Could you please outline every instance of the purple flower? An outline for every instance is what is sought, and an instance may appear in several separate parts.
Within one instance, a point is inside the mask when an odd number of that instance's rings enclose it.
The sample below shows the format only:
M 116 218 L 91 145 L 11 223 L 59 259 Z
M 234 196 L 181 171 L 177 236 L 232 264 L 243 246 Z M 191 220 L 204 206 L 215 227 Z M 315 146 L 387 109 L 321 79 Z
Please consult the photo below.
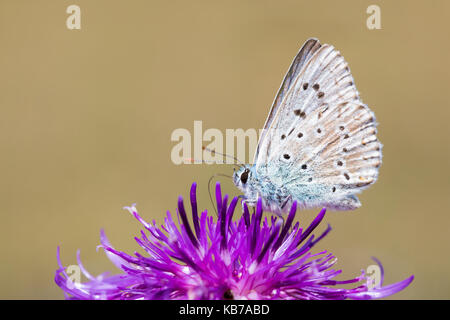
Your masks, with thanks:
M 323 219 L 326 210 L 322 209 L 310 226 L 303 230 L 298 223 L 292 226 L 298 204 L 294 202 L 284 223 L 277 217 L 262 220 L 262 204 L 260 199 L 253 215 L 245 205 L 243 214 L 236 221 L 232 220 L 238 200 L 237 196 L 228 203 L 228 195 L 222 196 L 219 182 L 216 186 L 217 221 L 204 210 L 199 217 L 196 196 L 196 182 L 191 187 L 190 197 L 193 229 L 188 220 L 182 197 L 178 199 L 178 228 L 169 211 L 163 225 L 158 227 L 154 221 L 150 224 L 142 219 L 134 206 L 126 208 L 147 230 L 134 240 L 146 251 L 145 257 L 137 252 L 132 255 L 113 249 L 102 230 L 101 235 L 101 246 L 111 261 L 121 270 L 121 274 L 92 276 L 81 264 L 78 251 L 77 256 L 79 267 L 88 280 L 84 283 L 73 281 L 61 263 L 58 250 L 58 259 L 59 268 L 56 272 L 55 281 L 67 298 L 74 299 L 347 299 L 367 299 L 382 298 L 401 291 L 413 281 L 413 276 L 394 284 L 383 286 L 383 268 L 376 258 L 381 271 L 381 282 L 375 286 L 370 277 L 362 271 L 360 275 L 348 280 L 334 280 L 342 272 L 332 268 L 336 262 L 336 258 L 326 251 L 311 253 L 312 247 L 329 233 L 330 226 L 317 238 L 312 233 Z M 354 288 L 346 289 L 338 286 L 355 283 Z

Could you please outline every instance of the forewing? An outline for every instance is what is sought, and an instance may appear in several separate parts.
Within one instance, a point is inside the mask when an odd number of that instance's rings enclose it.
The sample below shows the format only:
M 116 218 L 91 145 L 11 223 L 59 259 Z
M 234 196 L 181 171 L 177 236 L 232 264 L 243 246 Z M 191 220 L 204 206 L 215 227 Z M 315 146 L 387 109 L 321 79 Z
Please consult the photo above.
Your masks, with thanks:
M 338 199 L 358 192 L 376 181 L 381 160 L 381 146 L 376 136 L 376 122 L 374 114 L 360 99 L 347 63 L 338 51 L 331 46 L 324 44 L 306 62 L 290 85 L 275 113 L 272 117 L 256 162 L 257 167 L 264 163 L 269 164 L 268 176 L 279 178 L 285 185 L 302 186 L 302 190 L 308 190 L 317 196 L 324 193 Z
M 275 98 L 270 111 L 266 120 L 263 131 L 260 137 L 258 145 L 257 150 L 254 157 L 253 163 L 256 163 L 261 148 L 264 144 L 265 138 L 266 138 L 267 130 L 271 125 L 274 117 L 277 112 L 282 104 L 284 99 L 292 85 L 295 81 L 305 64 L 309 61 L 316 51 L 320 49 L 321 45 L 319 41 L 315 38 L 311 38 L 306 41 L 301 48 L 291 64 L 289 69 L 284 78 L 280 88 Z M 264 149 L 263 156 L 267 155 L 266 149 L 265 151 Z M 260 161 L 264 161 L 262 158 Z

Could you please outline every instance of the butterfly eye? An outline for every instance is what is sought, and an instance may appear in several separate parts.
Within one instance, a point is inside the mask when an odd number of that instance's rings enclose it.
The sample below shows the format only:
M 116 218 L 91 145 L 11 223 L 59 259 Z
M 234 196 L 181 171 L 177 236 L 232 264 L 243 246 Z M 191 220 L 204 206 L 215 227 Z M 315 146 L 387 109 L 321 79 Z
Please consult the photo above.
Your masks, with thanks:
M 241 175 L 240 179 L 243 184 L 245 184 L 247 182 L 249 173 L 249 169 L 245 169 L 243 173 Z

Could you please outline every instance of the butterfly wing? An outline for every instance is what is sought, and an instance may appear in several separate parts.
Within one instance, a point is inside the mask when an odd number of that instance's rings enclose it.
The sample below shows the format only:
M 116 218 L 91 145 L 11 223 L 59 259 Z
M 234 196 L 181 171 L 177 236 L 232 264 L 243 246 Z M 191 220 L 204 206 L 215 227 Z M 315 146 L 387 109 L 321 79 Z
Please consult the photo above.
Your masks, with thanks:
M 276 97 L 275 98 L 268 116 L 265 123 L 263 132 L 260 137 L 258 145 L 257 150 L 254 157 L 253 163 L 256 163 L 258 158 L 261 146 L 265 146 L 265 137 L 267 130 L 271 125 L 273 119 L 279 108 L 282 104 L 284 98 L 304 66 L 313 55 L 321 46 L 320 42 L 316 38 L 311 38 L 306 41 L 303 45 L 291 64 L 289 69 L 284 78 Z M 262 157 L 267 154 L 267 150 L 262 151 Z M 259 161 L 261 162 L 264 160 L 260 159 Z
M 265 135 L 260 142 L 260 146 L 255 163 L 256 168 L 263 166 L 267 170 L 266 174 L 291 190 L 293 195 L 298 194 L 298 200 L 304 199 L 304 207 L 323 205 L 338 209 L 352 209 L 361 205 L 354 195 L 376 181 L 381 160 L 381 146 L 376 136 L 376 121 L 373 113 L 360 99 L 347 63 L 338 51 L 332 46 L 325 44 L 319 47 L 302 65 L 295 78 L 290 80 L 287 91 L 282 93 L 282 99 L 268 119 Z

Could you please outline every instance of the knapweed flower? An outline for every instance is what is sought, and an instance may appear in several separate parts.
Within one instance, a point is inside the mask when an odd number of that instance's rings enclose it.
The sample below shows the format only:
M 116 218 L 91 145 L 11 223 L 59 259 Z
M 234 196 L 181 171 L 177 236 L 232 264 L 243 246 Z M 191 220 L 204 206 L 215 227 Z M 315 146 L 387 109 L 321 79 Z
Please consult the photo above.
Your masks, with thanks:
M 101 246 L 109 258 L 122 272 L 117 275 L 102 274 L 94 277 L 82 265 L 78 254 L 79 267 L 89 281 L 85 282 L 73 281 L 61 263 L 58 250 L 58 260 L 59 268 L 56 272 L 55 281 L 68 299 L 348 299 L 365 299 L 382 298 L 401 291 L 411 283 L 413 276 L 394 284 L 383 286 L 383 270 L 381 266 L 381 283 L 374 286 L 373 281 L 362 271 L 360 275 L 348 280 L 334 280 L 342 272 L 333 268 L 337 258 L 326 251 L 312 253 L 311 249 L 330 232 L 330 226 L 317 238 L 312 233 L 325 216 L 324 208 L 306 229 L 302 229 L 298 222 L 292 227 L 297 207 L 295 201 L 285 222 L 275 217 L 262 219 L 262 201 L 258 201 L 255 212 L 251 214 L 245 204 L 239 219 L 232 220 L 238 201 L 237 196 L 228 203 L 228 195 L 222 197 L 220 183 L 216 185 L 217 220 L 205 210 L 199 216 L 196 197 L 196 183 L 191 186 L 190 199 L 193 229 L 189 223 L 182 197 L 178 199 L 178 227 L 169 211 L 162 226 L 158 227 L 154 221 L 150 224 L 139 215 L 134 205 L 126 209 L 147 229 L 134 239 L 145 252 L 145 256 L 137 252 L 132 255 L 113 249 L 102 230 L 101 235 Z M 341 288 L 345 284 L 356 284 L 352 289 Z

